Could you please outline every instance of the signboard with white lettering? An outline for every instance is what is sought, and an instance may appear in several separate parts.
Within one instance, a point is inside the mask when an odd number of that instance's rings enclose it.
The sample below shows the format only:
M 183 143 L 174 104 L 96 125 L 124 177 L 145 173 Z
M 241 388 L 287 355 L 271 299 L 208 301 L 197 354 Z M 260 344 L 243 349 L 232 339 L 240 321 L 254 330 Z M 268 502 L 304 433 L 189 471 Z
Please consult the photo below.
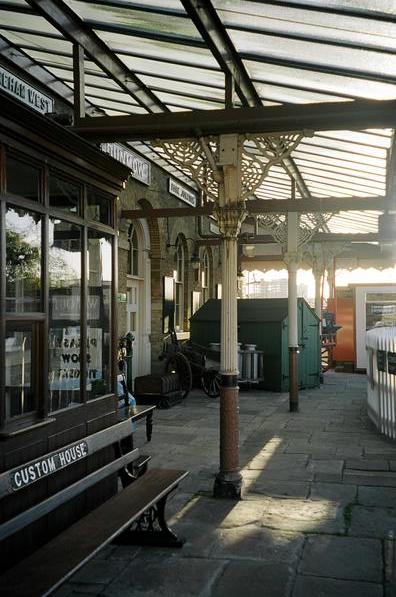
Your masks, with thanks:
M 104 143 L 100 145 L 101 150 L 120 162 L 122 163 L 130 169 L 132 173 L 132 177 L 141 182 L 149 186 L 151 182 L 151 164 L 143 158 L 135 153 L 131 150 L 127 149 L 121 145 L 116 143 Z
M 54 102 L 52 99 L 36 89 L 21 79 L 0 66 L 0 89 L 19 100 L 28 106 L 41 113 L 44 114 L 53 112 Z
M 169 177 L 168 182 L 168 189 L 169 193 L 175 196 L 179 199 L 188 204 L 194 207 L 197 205 L 197 198 L 196 194 L 192 191 L 181 185 L 173 179 Z
M 57 471 L 70 465 L 79 460 L 86 458 L 89 453 L 87 441 L 80 441 L 80 442 L 31 462 L 26 465 L 12 471 L 9 477 L 12 489 L 15 491 L 23 488 L 39 480 L 52 474 Z
M 218 225 L 213 222 L 210 222 L 209 224 L 209 228 L 210 232 L 211 232 L 217 235 L 220 235 L 220 231 Z

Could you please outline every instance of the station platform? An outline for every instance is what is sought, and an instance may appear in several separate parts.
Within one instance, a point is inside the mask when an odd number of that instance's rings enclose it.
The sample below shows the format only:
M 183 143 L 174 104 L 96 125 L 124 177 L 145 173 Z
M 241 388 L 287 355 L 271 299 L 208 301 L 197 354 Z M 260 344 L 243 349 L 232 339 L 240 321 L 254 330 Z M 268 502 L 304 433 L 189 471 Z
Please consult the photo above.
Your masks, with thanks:
M 366 376 L 327 372 L 321 388 L 300 392 L 300 413 L 288 413 L 288 395 L 265 392 L 248 391 L 240 393 L 240 454 L 245 486 L 245 500 L 238 502 L 212 499 L 211 494 L 215 475 L 218 469 L 219 431 L 219 402 L 196 390 L 181 404 L 171 409 L 154 412 L 154 436 L 146 449 L 153 456 L 152 465 L 189 469 L 190 475 L 170 502 L 171 526 L 187 541 L 181 550 L 111 546 L 81 570 L 56 594 L 61 597 L 82 595 L 171 597 L 175 596 L 228 597 L 391 597 L 396 595 L 396 443 L 381 436 L 366 416 Z M 136 433 L 136 444 L 142 446 L 147 442 L 143 425 Z

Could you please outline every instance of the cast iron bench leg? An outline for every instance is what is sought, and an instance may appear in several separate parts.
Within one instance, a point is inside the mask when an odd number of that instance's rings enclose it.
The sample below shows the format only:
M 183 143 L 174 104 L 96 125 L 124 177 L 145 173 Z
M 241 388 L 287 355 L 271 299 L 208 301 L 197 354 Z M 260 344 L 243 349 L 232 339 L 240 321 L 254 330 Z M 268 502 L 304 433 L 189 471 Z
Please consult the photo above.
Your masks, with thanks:
M 148 442 L 150 442 L 152 437 L 153 421 L 153 414 L 152 412 L 148 414 L 146 418 L 146 437 Z
M 170 529 L 166 521 L 165 514 L 165 508 L 167 499 L 171 492 L 158 500 L 158 502 L 148 509 L 135 521 L 131 527 L 120 534 L 112 542 L 118 545 L 135 545 L 179 548 L 183 546 L 184 541 L 178 538 L 176 534 Z

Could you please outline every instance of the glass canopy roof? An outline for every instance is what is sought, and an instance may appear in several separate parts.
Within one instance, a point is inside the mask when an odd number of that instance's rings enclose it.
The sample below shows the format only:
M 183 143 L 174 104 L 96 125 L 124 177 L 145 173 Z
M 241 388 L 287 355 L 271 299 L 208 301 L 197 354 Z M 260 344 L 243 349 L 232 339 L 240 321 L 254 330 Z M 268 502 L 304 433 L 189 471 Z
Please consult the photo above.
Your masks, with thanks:
M 396 0 L 271 0 L 264 2 L 249 0 L 208 0 L 201 4 L 201 28 L 194 17 L 194 0 L 66 0 L 55 4 L 72 11 L 86 29 L 104 43 L 107 51 L 120 61 L 121 68 L 134 74 L 143 90 L 152 94 L 159 110 L 166 111 L 205 110 L 222 109 L 225 103 L 225 69 L 229 67 L 235 74 L 236 79 L 246 77 L 255 105 L 284 105 L 351 101 L 361 99 L 385 100 L 396 99 Z M 292 154 L 293 171 L 297 173 L 297 196 L 309 198 L 382 196 L 386 194 L 387 170 L 393 130 L 371 130 L 363 131 L 322 131 L 304 139 Z M 34 0 L 0 0 L 0 39 L 3 47 L 14 48 L 42 67 L 42 83 L 50 75 L 72 91 L 74 85 L 72 46 L 67 33 L 39 13 Z M 84 66 L 86 101 L 97 110 L 97 114 L 118 115 L 145 114 L 151 109 L 95 62 L 95 57 L 86 54 Z M 337 213 L 328 222 L 326 230 L 334 232 L 377 232 L 377 211 L 360 212 L 350 211 Z M 255 195 L 261 199 L 287 199 L 291 193 L 291 170 L 282 164 L 273 168 Z M 188 182 L 188 176 L 143 140 L 130 144 L 137 150 Z M 241 93 L 235 106 L 253 104 Z

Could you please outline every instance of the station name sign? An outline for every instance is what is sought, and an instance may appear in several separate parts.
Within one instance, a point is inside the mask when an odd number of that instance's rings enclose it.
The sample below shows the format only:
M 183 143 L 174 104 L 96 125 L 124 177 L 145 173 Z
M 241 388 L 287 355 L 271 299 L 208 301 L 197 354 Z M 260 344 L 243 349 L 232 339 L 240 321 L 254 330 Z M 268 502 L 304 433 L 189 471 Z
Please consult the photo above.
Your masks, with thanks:
M 132 177 L 141 182 L 149 186 L 151 182 L 151 164 L 146 160 L 132 151 L 116 143 L 104 143 L 100 145 L 101 150 L 108 154 L 112 157 L 126 166 L 131 170 Z
M 37 481 L 50 475 L 59 470 L 67 467 L 74 463 L 87 457 L 88 455 L 88 445 L 84 440 L 80 442 L 36 460 L 14 470 L 10 474 L 10 480 L 11 486 L 14 491 L 21 489 Z
M 0 89 L 19 100 L 28 106 L 41 113 L 44 114 L 53 112 L 54 102 L 52 99 L 36 89 L 2 67 L 0 67 Z
M 170 177 L 168 180 L 168 189 L 169 193 L 175 196 L 179 199 L 188 204 L 196 208 L 197 202 L 197 198 L 196 194 L 180 184 Z

